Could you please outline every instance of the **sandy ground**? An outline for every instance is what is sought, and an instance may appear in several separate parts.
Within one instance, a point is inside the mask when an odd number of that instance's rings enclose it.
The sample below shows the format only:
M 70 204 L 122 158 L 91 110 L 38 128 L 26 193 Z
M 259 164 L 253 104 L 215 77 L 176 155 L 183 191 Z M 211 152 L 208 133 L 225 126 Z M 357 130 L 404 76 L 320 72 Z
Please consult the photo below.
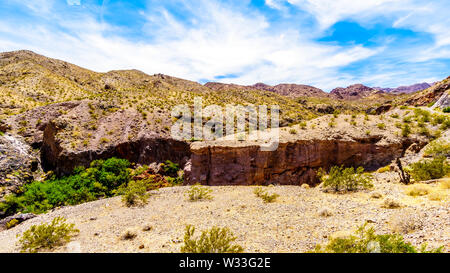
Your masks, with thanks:
M 214 226 L 229 227 L 237 237 L 237 243 L 243 246 L 246 252 L 303 252 L 312 250 L 317 243 L 326 243 L 329 235 L 341 231 L 351 231 L 368 220 L 378 233 L 391 232 L 394 220 L 411 215 L 419 215 L 423 225 L 420 229 L 404 235 L 406 240 L 418 245 L 425 243 L 433 247 L 446 245 L 446 252 L 450 252 L 450 203 L 448 199 L 441 201 L 431 201 L 426 197 L 411 197 L 405 194 L 405 186 L 397 183 L 389 182 L 389 174 L 377 174 L 381 181 L 375 179 L 375 189 L 345 194 L 324 193 L 318 188 L 306 189 L 296 186 L 280 186 L 268 187 L 269 191 L 281 195 L 276 202 L 267 204 L 253 194 L 253 187 L 241 186 L 213 187 L 213 199 L 209 201 L 189 202 L 185 195 L 188 187 L 165 188 L 158 191 L 149 199 L 149 203 L 142 207 L 128 208 L 123 205 L 120 197 L 102 200 L 71 207 L 61 208 L 27 221 L 12 229 L 0 232 L 0 252 L 18 252 L 16 235 L 20 234 L 32 225 L 50 221 L 57 216 L 64 216 L 81 231 L 68 245 L 57 248 L 54 252 L 179 252 L 183 242 L 185 224 L 191 224 L 197 227 L 196 236 L 200 231 Z M 385 197 L 397 198 L 404 206 L 398 209 L 381 208 Z M 132 240 L 121 240 L 121 234 L 130 229 L 137 233 L 137 237 Z M 333 214 L 327 218 L 319 215 L 325 207 Z M 370 197 L 375 190 L 384 196 L 378 199 Z M 151 226 L 151 230 L 147 231 L 142 230 L 147 226 Z

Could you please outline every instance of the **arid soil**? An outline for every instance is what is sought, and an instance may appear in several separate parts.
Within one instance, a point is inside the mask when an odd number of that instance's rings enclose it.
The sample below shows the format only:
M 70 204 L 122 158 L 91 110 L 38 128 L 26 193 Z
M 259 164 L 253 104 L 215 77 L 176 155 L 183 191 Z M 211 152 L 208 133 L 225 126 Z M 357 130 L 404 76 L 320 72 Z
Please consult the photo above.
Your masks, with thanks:
M 367 221 L 379 233 L 389 233 L 413 226 L 413 230 L 408 233 L 400 231 L 406 240 L 416 245 L 427 243 L 429 247 L 446 246 L 445 252 L 450 252 L 450 213 L 449 190 L 439 189 L 438 184 L 430 186 L 447 196 L 442 201 L 430 201 L 427 196 L 419 197 L 412 197 L 405 194 L 406 186 L 398 183 L 396 173 L 375 173 L 375 189 L 345 194 L 326 193 L 317 188 L 306 189 L 298 186 L 269 186 L 268 191 L 281 195 L 275 203 L 265 203 L 253 194 L 254 186 L 235 186 L 213 187 L 213 199 L 209 201 L 189 202 L 185 195 L 189 187 L 178 187 L 161 189 L 150 198 L 148 204 L 142 207 L 128 208 L 122 204 L 120 197 L 102 200 L 77 206 L 61 208 L 27 221 L 12 229 L 0 232 L 0 252 L 19 252 L 16 237 L 32 225 L 51 221 L 54 217 L 64 216 L 81 231 L 70 243 L 53 250 L 59 252 L 179 252 L 182 245 L 185 226 L 192 223 L 197 229 L 197 235 L 203 230 L 214 226 L 229 227 L 237 237 L 237 243 L 243 246 L 246 252 L 304 252 L 312 250 L 317 243 L 325 244 L 331 235 L 347 234 Z M 385 198 L 393 198 L 402 204 L 402 208 L 388 209 L 383 207 Z M 129 230 L 138 235 L 132 240 L 125 240 L 120 237 Z M 323 217 L 324 211 L 332 215 Z

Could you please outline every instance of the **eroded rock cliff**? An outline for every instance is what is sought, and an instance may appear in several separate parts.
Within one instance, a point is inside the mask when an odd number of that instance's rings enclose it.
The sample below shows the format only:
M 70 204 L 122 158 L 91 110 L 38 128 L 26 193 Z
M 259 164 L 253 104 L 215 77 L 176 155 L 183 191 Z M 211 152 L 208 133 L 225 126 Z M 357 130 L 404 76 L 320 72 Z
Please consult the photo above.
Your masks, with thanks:
M 327 169 L 334 165 L 361 166 L 368 170 L 375 170 L 380 167 L 390 164 L 392 160 L 402 156 L 407 148 L 412 144 L 422 147 L 427 143 L 425 139 L 413 136 L 407 137 L 402 137 L 397 133 L 398 129 L 389 124 L 387 129 L 379 129 L 376 125 L 376 120 L 368 121 L 366 125 L 356 128 L 339 121 L 337 127 L 329 127 L 326 122 L 326 118 L 316 120 L 316 128 L 306 131 L 299 128 L 294 134 L 293 128 L 289 133 L 281 129 L 279 147 L 274 151 L 262 151 L 257 143 L 243 142 L 228 140 L 212 142 L 195 143 L 191 145 L 191 161 L 185 170 L 186 182 L 191 184 L 196 183 L 211 185 L 265 185 L 273 183 L 289 185 L 312 184 L 318 183 L 317 171 L 321 168 Z M 347 119 L 344 115 L 341 119 Z

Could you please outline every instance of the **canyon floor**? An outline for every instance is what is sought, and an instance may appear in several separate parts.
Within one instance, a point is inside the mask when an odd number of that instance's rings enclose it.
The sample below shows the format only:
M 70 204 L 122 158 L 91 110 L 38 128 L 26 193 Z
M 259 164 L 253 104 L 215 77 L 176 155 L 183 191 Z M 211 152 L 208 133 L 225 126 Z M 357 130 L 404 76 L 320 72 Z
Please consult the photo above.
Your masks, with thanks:
M 196 226 L 196 235 L 212 226 L 229 227 L 237 238 L 236 242 L 244 247 L 244 252 L 305 252 L 313 250 L 316 244 L 326 244 L 330 235 L 347 234 L 366 222 L 375 228 L 377 233 L 390 233 L 394 230 L 414 227 L 412 231 L 402 234 L 406 240 L 417 246 L 426 243 L 430 247 L 445 246 L 445 252 L 450 251 L 450 214 L 449 189 L 441 189 L 438 184 L 429 184 L 433 189 L 439 191 L 444 198 L 439 201 L 431 201 L 427 196 L 413 197 L 405 193 L 407 186 L 398 183 L 396 173 L 374 173 L 374 189 L 345 194 L 325 193 L 318 187 L 309 189 L 297 186 L 268 186 L 269 192 L 281 195 L 275 203 L 265 203 L 253 194 L 254 186 L 231 186 L 211 187 L 213 199 L 208 201 L 190 202 L 185 195 L 189 187 L 181 187 L 165 188 L 153 193 L 146 206 L 130 208 L 124 206 L 120 197 L 106 199 L 71 207 L 60 208 L 25 222 L 12 229 L 0 232 L 0 252 L 19 252 L 17 236 L 33 225 L 51 221 L 54 217 L 61 216 L 65 217 L 81 231 L 69 244 L 52 250 L 56 252 L 180 252 L 186 224 L 190 224 Z M 396 209 L 383 208 L 385 198 L 395 198 L 403 206 Z M 129 230 L 137 235 L 133 240 L 124 240 L 121 236 Z M 329 211 L 330 216 L 321 216 L 324 210 Z M 380 193 L 381 197 L 373 198 Z

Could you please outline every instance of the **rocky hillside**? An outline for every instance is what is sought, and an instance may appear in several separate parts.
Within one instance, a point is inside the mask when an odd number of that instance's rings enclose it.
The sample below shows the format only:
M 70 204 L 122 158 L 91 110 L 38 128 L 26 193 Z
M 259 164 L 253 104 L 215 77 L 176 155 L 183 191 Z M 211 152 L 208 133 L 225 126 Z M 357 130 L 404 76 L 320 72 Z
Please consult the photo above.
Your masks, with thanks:
M 380 90 L 389 93 L 393 93 L 397 94 L 406 93 L 406 94 L 413 93 L 419 91 L 421 91 L 427 89 L 433 85 L 435 84 L 423 83 L 418 83 L 416 84 L 415 84 L 407 86 L 402 86 L 395 88 L 389 88 L 373 87 L 373 89 Z
M 348 100 L 356 100 L 370 96 L 381 92 L 372 88 L 365 86 L 361 84 L 354 84 L 356 85 L 351 85 L 345 88 L 339 87 L 334 89 L 329 93 L 334 97 L 339 99 Z
M 443 95 L 450 90 L 450 77 L 449 77 L 442 81 L 437 83 L 431 87 L 427 89 L 420 92 L 418 92 L 414 94 L 405 101 L 405 103 L 409 105 L 422 106 L 428 105 L 434 103 L 441 98 L 442 94 Z
M 260 90 L 272 92 L 285 96 L 292 98 L 305 97 L 329 97 L 329 94 L 318 88 L 311 86 L 307 85 L 291 84 L 281 84 L 273 86 L 268 85 L 263 83 L 259 83 L 252 85 L 247 86 L 234 84 L 228 84 L 213 82 L 209 82 L 205 84 L 205 86 L 214 90 L 221 91 L 231 89 L 236 89 L 244 91 L 256 90 Z
M 267 183 L 272 179 L 287 184 L 315 183 L 312 173 L 320 167 L 328 167 L 334 164 L 349 164 L 360 163 L 367 167 L 376 167 L 386 164 L 413 142 L 423 143 L 418 138 L 419 128 L 408 138 L 401 138 L 394 120 L 387 119 L 384 123 L 389 130 L 379 131 L 378 124 L 354 120 L 353 116 L 363 117 L 362 113 L 379 115 L 402 105 L 422 105 L 437 101 L 448 88 L 448 79 L 422 92 L 412 95 L 395 95 L 380 93 L 361 84 L 334 90 L 331 95 L 309 86 L 282 84 L 273 87 L 261 84 L 246 87 L 235 85 L 215 83 L 202 84 L 161 74 L 151 75 L 135 70 L 98 73 L 61 61 L 52 59 L 27 51 L 0 53 L 0 148 L 2 152 L 0 159 L 1 196 L 34 179 L 39 179 L 48 170 L 60 175 L 70 174 L 75 166 L 87 166 L 91 161 L 116 156 L 141 165 L 169 160 L 188 166 L 186 178 L 192 182 L 213 183 L 211 179 L 225 178 L 217 183 L 250 183 Z M 281 105 L 282 142 L 278 151 L 262 155 L 254 152 L 254 143 L 238 141 L 241 150 L 216 143 L 194 142 L 200 140 L 190 139 L 176 141 L 170 137 L 170 127 L 177 118 L 171 118 L 171 110 L 176 105 L 182 104 L 193 105 L 194 97 L 202 97 L 204 106 L 215 104 L 223 106 L 230 104 L 257 105 Z M 348 150 L 339 157 L 334 156 L 344 148 Z M 329 114 L 340 115 L 344 118 L 337 119 Z M 219 154 L 226 148 L 226 155 Z M 256 156 L 260 162 L 254 162 Z M 191 127 L 192 120 L 187 122 Z
M 406 111 L 394 110 L 379 116 L 360 116 L 341 115 L 337 117 L 327 116 L 312 120 L 302 126 L 294 126 L 289 129 L 280 129 L 280 142 L 278 148 L 274 151 L 263 151 L 260 146 L 263 142 L 240 141 L 229 138 L 212 142 L 193 143 L 191 147 L 192 154 L 191 161 L 186 170 L 186 175 L 188 182 L 193 183 L 199 182 L 209 185 L 238 185 L 259 184 L 266 185 L 274 183 L 293 185 L 309 184 L 314 185 L 318 183 L 317 171 L 321 168 L 328 168 L 335 165 L 362 166 L 369 170 L 375 170 L 390 163 L 395 159 L 403 156 L 405 152 L 412 144 L 419 149 L 427 144 L 429 140 L 418 133 L 406 137 L 402 135 L 402 131 L 397 119 L 390 116 L 407 116 Z M 436 131 L 436 127 L 430 127 L 430 131 Z

